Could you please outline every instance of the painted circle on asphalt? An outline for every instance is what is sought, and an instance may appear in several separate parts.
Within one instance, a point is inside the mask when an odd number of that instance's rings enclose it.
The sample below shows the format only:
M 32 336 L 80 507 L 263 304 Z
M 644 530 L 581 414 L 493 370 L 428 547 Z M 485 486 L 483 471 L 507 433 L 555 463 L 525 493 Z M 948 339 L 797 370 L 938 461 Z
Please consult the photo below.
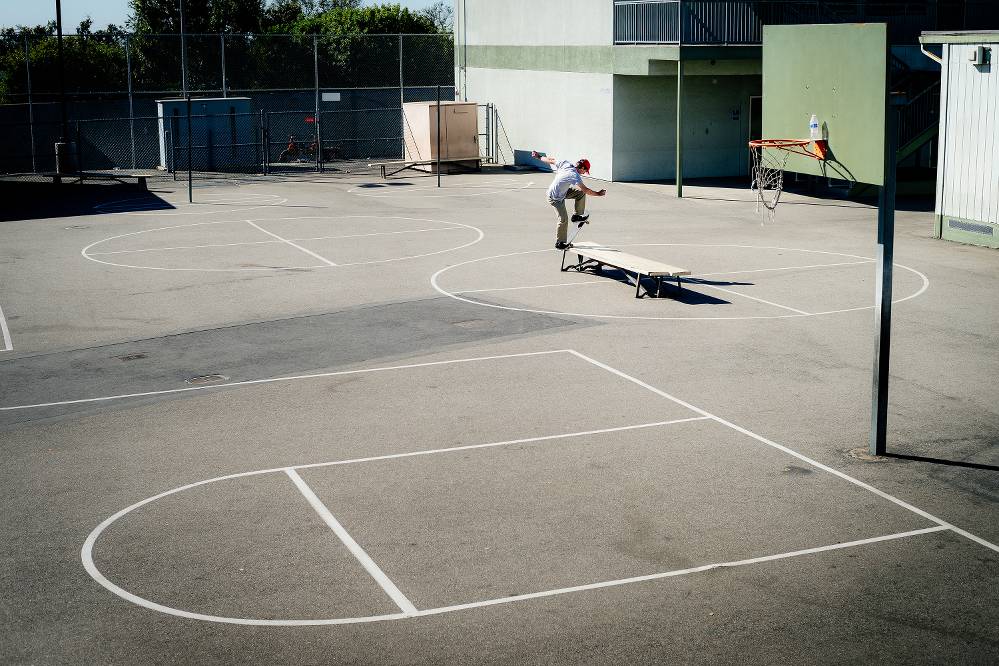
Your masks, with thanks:
M 92 243 L 81 250 L 81 254 L 90 261 L 117 267 L 160 271 L 221 272 L 305 270 L 391 263 L 451 252 L 476 244 L 484 238 L 484 232 L 471 225 L 423 218 L 367 215 L 345 215 L 341 216 L 313 216 L 213 221 L 161 227 L 115 235 Z M 402 254 L 337 261 L 306 246 L 320 243 L 370 243 L 380 251 L 391 238 L 398 246 L 412 240 L 434 237 L 433 249 L 415 247 Z M 363 230 L 359 233 L 322 232 L 325 227 L 334 227 L 345 222 L 361 227 L 380 226 L 378 231 Z M 228 266 L 211 265 L 213 253 L 234 253 L 238 265 Z M 310 227 L 318 231 L 305 235 L 279 233 L 289 226 Z M 240 258 L 241 253 L 262 250 L 264 258 Z M 274 258 L 266 257 L 268 247 L 274 250 Z M 191 259 L 195 255 L 206 254 L 209 258 Z M 152 258 L 142 263 L 135 257 Z M 217 242 L 207 242 L 212 234 Z M 185 265 L 200 261 L 201 265 Z
M 430 281 L 434 289 L 445 296 L 474 305 L 513 311 L 604 319 L 683 321 L 727 321 L 800 318 L 822 316 L 874 309 L 874 304 L 811 312 L 797 310 L 730 290 L 719 290 L 729 294 L 760 302 L 762 307 L 779 307 L 789 311 L 785 314 L 728 316 L 668 316 L 649 314 L 616 314 L 612 312 L 582 312 L 569 309 L 521 307 L 486 302 L 467 295 L 474 292 L 514 292 L 521 289 L 542 289 L 548 287 L 576 286 L 572 284 L 544 285 L 530 285 L 523 287 L 498 287 L 494 289 L 473 289 L 465 290 L 442 287 L 441 276 L 460 267 L 527 255 L 545 253 L 554 254 L 553 250 L 544 249 L 516 252 L 479 258 L 444 267 L 431 276 Z M 873 264 L 873 258 L 839 252 L 770 246 L 758 246 L 727 244 L 638 243 L 620 245 L 620 247 L 683 247 L 692 248 L 743 249 L 763 251 L 798 252 L 806 255 L 839 257 L 848 260 L 809 265 L 780 267 L 742 271 L 736 270 L 714 273 L 709 275 L 736 275 L 742 273 L 774 272 L 795 269 L 817 269 L 855 264 Z M 892 303 L 900 303 L 917 297 L 928 289 L 929 280 L 924 274 L 912 268 L 894 262 L 894 267 L 905 271 L 917 277 L 920 282 L 919 288 L 912 293 L 900 298 L 893 299 Z M 689 287 L 716 290 L 720 288 L 699 281 L 696 274 L 683 280 Z M 666 299 L 648 299 L 643 302 L 652 303 Z M 581 273 L 560 273 L 560 275 L 581 275 Z

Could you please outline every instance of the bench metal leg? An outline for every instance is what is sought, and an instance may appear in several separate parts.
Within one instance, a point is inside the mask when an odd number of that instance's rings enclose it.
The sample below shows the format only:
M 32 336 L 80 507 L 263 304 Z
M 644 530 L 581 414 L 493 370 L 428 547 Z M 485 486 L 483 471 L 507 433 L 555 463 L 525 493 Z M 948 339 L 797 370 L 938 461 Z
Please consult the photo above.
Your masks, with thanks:
M 641 280 L 642 274 L 637 272 L 636 277 L 636 293 L 635 298 L 641 298 Z

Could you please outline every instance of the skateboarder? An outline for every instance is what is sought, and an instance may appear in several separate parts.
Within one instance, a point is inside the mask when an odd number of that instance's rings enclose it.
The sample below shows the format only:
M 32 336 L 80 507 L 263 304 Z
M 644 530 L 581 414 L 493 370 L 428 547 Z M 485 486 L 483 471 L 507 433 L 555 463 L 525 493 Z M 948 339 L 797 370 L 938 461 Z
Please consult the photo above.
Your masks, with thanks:
M 601 196 L 606 195 L 606 190 L 595 191 L 587 187 L 582 181 L 581 174 L 589 174 L 590 164 L 587 159 L 581 158 L 574 164 L 566 160 L 560 160 L 540 154 L 536 151 L 532 151 L 532 157 L 554 167 L 554 179 L 548 191 L 549 204 L 556 209 L 558 219 L 556 249 L 565 249 L 570 246 L 567 242 L 567 234 L 569 219 L 565 202 L 566 198 L 574 199 L 575 213 L 570 220 L 580 226 L 587 223 L 589 215 L 585 213 L 586 195 Z

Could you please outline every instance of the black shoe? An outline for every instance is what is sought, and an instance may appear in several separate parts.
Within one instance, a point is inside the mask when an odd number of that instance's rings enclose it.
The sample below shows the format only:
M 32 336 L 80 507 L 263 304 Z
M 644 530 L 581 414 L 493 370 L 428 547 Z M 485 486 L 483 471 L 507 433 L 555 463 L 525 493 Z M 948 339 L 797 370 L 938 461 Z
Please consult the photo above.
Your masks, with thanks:
M 565 250 L 571 247 L 571 244 L 561 241 L 557 241 L 555 244 L 555 248 L 558 250 Z
M 573 214 L 570 221 L 580 223 L 580 225 L 588 223 L 589 214 Z

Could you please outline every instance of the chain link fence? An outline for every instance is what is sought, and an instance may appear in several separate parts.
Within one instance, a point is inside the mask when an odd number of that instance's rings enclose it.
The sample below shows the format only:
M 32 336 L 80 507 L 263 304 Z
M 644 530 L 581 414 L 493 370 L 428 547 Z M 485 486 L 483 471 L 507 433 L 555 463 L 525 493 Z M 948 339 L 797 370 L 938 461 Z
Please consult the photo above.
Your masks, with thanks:
M 443 100 L 454 99 L 454 46 L 450 34 L 313 36 L 309 35 L 188 35 L 123 35 L 119 39 L 64 37 L 66 95 L 58 94 L 58 60 L 51 48 L 51 38 L 24 39 L 22 47 L 4 54 L 9 67 L 0 90 L 0 175 L 48 178 L 59 168 L 92 175 L 134 173 L 149 176 L 174 177 L 189 166 L 200 174 L 241 174 L 352 173 L 366 169 L 369 162 L 403 158 L 403 103 L 435 100 L 441 86 Z M 190 133 L 183 99 L 192 97 Z M 61 166 L 56 163 L 56 143 L 63 144 Z

